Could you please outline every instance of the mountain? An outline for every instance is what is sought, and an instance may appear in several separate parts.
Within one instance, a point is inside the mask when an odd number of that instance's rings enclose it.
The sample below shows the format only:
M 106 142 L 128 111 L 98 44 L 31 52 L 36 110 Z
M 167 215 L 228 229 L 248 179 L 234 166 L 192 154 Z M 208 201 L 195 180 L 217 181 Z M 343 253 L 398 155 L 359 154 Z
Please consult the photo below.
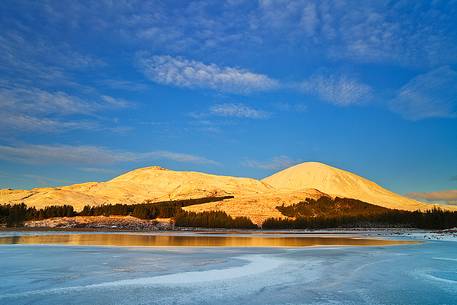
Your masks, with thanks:
M 388 190 L 369 180 L 347 171 L 340 169 L 318 162 L 305 162 L 286 169 L 264 179 L 262 181 L 278 189 L 288 189 L 292 191 L 298 191 L 307 188 L 315 188 L 329 195 L 356 199 L 384 207 L 389 208 L 407 210 L 414 210 L 428 208 L 431 206 L 421 202 L 401 196 Z
M 0 203 L 25 203 L 29 206 L 40 208 L 50 205 L 58 205 L 69 204 L 74 206 L 76 210 L 80 210 L 86 205 L 97 205 L 107 203 L 141 203 L 145 201 L 157 202 L 170 200 L 226 196 L 234 196 L 233 199 L 187 207 L 186 209 L 191 211 L 222 210 L 233 216 L 247 216 L 259 223 L 263 220 L 270 217 L 281 217 L 282 215 L 275 207 L 281 204 L 291 204 L 307 198 L 319 198 L 325 194 L 313 189 L 305 189 L 298 191 L 278 190 L 263 182 L 255 179 L 214 175 L 196 172 L 174 171 L 155 166 L 138 169 L 128 172 L 105 182 L 92 182 L 52 188 L 36 188 L 29 190 L 0 190 Z
M 245 195 L 253 195 L 270 192 L 273 188 L 265 183 L 255 179 L 213 175 L 196 172 L 182 172 L 169 170 L 156 166 L 138 169 L 128 172 L 106 182 L 92 182 L 52 188 L 35 188 L 31 190 L 1 190 L 1 198 L 6 202 L 24 202 L 29 205 L 40 207 L 53 204 L 71 204 L 77 209 L 81 208 L 86 204 L 121 203 L 140 203 L 146 200 L 155 201 L 221 196 L 232 195 L 236 196 Z
M 92 182 L 52 188 L 36 188 L 29 190 L 0 190 L 0 203 L 19 203 L 23 202 L 30 206 L 41 208 L 48 205 L 58 205 L 69 204 L 74 206 L 76 210 L 82 209 L 84 205 L 97 205 L 107 203 L 141 203 L 145 201 L 157 202 L 171 200 L 226 196 L 234 196 L 234 198 L 221 201 L 189 206 L 184 209 L 192 211 L 222 210 L 233 216 L 249 216 L 255 223 L 260 223 L 268 217 L 283 217 L 276 207 L 280 205 L 288 205 L 303 201 L 308 198 L 317 199 L 323 196 L 333 197 L 337 196 L 357 199 L 384 207 L 408 210 L 425 209 L 432 206 L 399 195 L 385 189 L 373 182 L 349 172 L 316 162 L 307 162 L 286 169 L 260 181 L 255 179 L 215 175 L 196 172 L 176 171 L 166 169 L 156 166 L 141 168 L 126 173 L 106 182 Z

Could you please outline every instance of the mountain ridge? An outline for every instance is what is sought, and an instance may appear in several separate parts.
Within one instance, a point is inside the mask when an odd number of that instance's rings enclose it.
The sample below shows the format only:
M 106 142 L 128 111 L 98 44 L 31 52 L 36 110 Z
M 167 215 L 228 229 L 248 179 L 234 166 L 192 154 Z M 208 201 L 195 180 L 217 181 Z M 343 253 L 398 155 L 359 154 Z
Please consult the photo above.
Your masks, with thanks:
M 260 180 L 242 177 L 223 176 L 199 172 L 170 170 L 159 166 L 145 167 L 126 172 L 110 180 L 102 182 L 89 182 L 59 187 L 35 188 L 28 190 L 1 190 L 1 203 L 23 203 L 40 208 L 50 205 L 71 204 L 77 210 L 81 210 L 84 205 L 96 205 L 112 203 L 121 203 L 130 204 L 148 201 L 153 202 L 168 200 L 190 199 L 221 196 L 234 196 L 234 198 L 218 202 L 213 202 L 186 207 L 185 210 L 198 212 L 212 210 L 223 211 L 232 216 L 246 216 L 258 223 L 270 217 L 284 217 L 275 207 L 283 204 L 288 205 L 308 199 L 316 199 L 324 196 L 353 198 L 384 207 L 407 210 L 428 209 L 433 206 L 394 193 L 367 179 L 350 172 L 317 162 L 305 162 L 291 167 Z

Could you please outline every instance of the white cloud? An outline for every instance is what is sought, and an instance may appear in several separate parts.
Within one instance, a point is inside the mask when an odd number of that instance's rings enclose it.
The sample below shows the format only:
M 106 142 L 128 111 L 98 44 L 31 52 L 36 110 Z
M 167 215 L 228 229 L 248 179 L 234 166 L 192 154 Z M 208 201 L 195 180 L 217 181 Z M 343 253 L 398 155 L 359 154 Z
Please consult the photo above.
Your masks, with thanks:
M 168 151 L 154 151 L 152 152 L 148 152 L 143 154 L 143 158 L 146 159 L 165 159 L 174 161 L 178 162 L 189 163 L 200 164 L 219 165 L 219 163 L 215 161 L 199 156 L 189 154 L 172 152 Z
M 339 106 L 346 106 L 363 103 L 369 101 L 372 96 L 372 89 L 371 87 L 345 75 L 331 75 L 317 74 L 312 76 L 308 79 L 301 83 L 300 88 L 303 92 L 318 96 L 321 100 L 326 101 Z
M 7 83 L 0 83 L 0 114 L 2 118 L 0 122 L 0 132 L 10 131 L 43 132 L 58 132 L 76 129 L 110 129 L 100 127 L 98 122 L 93 119 L 99 119 L 98 114 L 102 111 L 128 107 L 133 104 L 125 100 L 111 97 L 106 95 L 98 96 L 94 96 L 90 99 L 85 99 L 60 91 L 49 91 L 30 86 L 30 87 L 14 85 Z
M 287 156 L 281 155 L 282 156 L 277 156 L 268 161 L 247 160 L 242 163 L 242 164 L 247 167 L 260 169 L 267 170 L 278 170 L 286 168 L 291 166 L 297 163 L 297 161 L 292 159 L 291 158 Z
M 223 92 L 240 93 L 249 93 L 249 92 L 270 90 L 278 87 L 278 82 L 265 75 L 254 73 L 244 69 L 229 67 L 222 67 L 215 64 L 207 64 L 192 60 L 188 60 L 180 57 L 162 56 L 148 56 L 144 54 L 139 56 L 139 65 L 147 77 L 153 81 L 161 84 L 179 87 L 210 89 Z
M 94 167 L 83 167 L 78 169 L 80 170 L 80 171 L 92 173 L 101 174 L 111 174 L 116 173 L 119 171 L 117 170 L 108 168 Z
M 217 104 L 210 107 L 210 114 L 219 116 L 230 117 L 246 118 L 253 119 L 263 119 L 269 117 L 269 113 L 265 111 L 256 109 L 246 105 L 238 103 L 239 104 L 231 103 L 225 103 L 223 104 Z
M 61 91 L 49 92 L 37 88 L 13 87 L 4 87 L 0 89 L 0 107 L 4 110 L 8 110 L 16 112 L 31 113 L 59 114 L 63 115 L 78 114 L 89 114 L 94 112 L 95 110 L 92 104 L 74 96 L 69 95 Z
M 62 185 L 69 184 L 69 181 L 67 180 L 51 178 L 52 177 L 46 177 L 41 175 L 31 174 L 24 174 L 21 176 L 27 179 L 28 180 L 34 180 L 36 185 L 46 186 L 58 184 Z
M 457 190 L 444 190 L 446 191 L 426 192 L 414 192 L 406 194 L 406 196 L 419 200 L 432 202 L 439 203 L 453 204 L 457 204 Z
M 4 113 L 0 110 L 0 114 L 4 115 L 0 121 L 0 132 L 4 131 L 12 132 L 16 131 L 35 132 L 61 132 L 71 130 L 97 130 L 102 129 L 97 122 L 76 120 L 68 121 L 43 117 L 37 117 L 20 114 Z
M 457 63 L 457 37 L 454 22 L 457 16 L 454 2 L 445 2 L 389 1 L 366 1 L 358 2 L 342 0 L 335 1 L 329 0 L 304 0 L 300 1 L 260 1 L 259 9 L 251 14 L 252 23 L 258 25 L 255 33 L 250 33 L 264 36 L 269 34 L 269 39 L 273 39 L 280 45 L 281 43 L 301 49 L 311 53 L 316 50 L 321 54 L 333 58 L 361 62 L 385 62 L 410 66 L 434 66 L 453 63 Z
M 103 95 L 100 97 L 102 101 L 100 105 L 100 107 L 119 108 L 124 108 L 134 105 L 131 102 L 121 98 L 115 98 L 111 96 L 105 95 Z
M 83 3 L 76 1 L 71 3 L 51 2 L 46 5 L 12 6 L 7 8 L 18 14 L 25 14 L 36 22 L 44 22 L 39 17 L 44 16 L 47 27 L 77 29 L 94 32 L 103 37 L 160 52 L 203 54 L 216 53 L 220 56 L 258 52 L 259 47 L 281 51 L 300 50 L 306 55 L 326 56 L 361 62 L 386 62 L 404 65 L 434 65 L 452 64 L 457 62 L 457 49 L 455 25 L 456 7 L 454 1 L 390 1 L 386 0 L 372 1 L 322 0 L 270 1 L 266 0 L 232 5 L 218 1 L 182 2 L 178 4 L 170 2 L 158 4 L 154 2 L 144 3 L 137 1 L 95 1 Z M 81 54 L 76 62 L 87 65 L 88 60 Z
M 317 8 L 316 4 L 311 2 L 309 2 L 304 5 L 302 12 L 300 23 L 306 36 L 311 37 L 315 35 L 317 28 L 319 24 L 319 20 Z
M 166 151 L 134 152 L 118 150 L 112 150 L 104 147 L 84 145 L 79 146 L 63 145 L 42 145 L 28 144 L 20 146 L 12 146 L 0 145 L 0 159 L 15 162 L 29 164 L 54 164 L 58 163 L 71 164 L 108 164 L 128 162 L 135 162 L 153 160 L 169 160 L 177 162 L 200 164 L 218 165 L 217 162 L 203 157 L 189 154 Z
M 416 120 L 429 118 L 450 117 L 457 117 L 457 72 L 453 70 L 449 67 L 445 66 L 434 70 L 424 74 L 419 75 L 411 80 L 398 91 L 396 97 L 392 100 L 390 105 L 392 110 L 400 114 L 407 119 Z

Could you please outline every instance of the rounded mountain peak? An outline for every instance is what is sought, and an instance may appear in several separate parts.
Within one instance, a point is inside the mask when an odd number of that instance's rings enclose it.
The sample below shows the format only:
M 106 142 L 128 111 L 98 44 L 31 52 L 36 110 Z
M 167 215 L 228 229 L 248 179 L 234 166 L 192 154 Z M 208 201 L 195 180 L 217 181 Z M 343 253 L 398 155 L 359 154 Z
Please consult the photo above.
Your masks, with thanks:
M 399 195 L 388 190 L 367 179 L 350 172 L 318 162 L 305 162 L 283 170 L 268 177 L 261 180 L 276 188 L 294 190 L 296 191 L 310 188 L 314 188 L 327 194 L 342 197 L 358 199 L 366 202 L 391 208 L 408 209 L 412 210 L 422 207 L 421 203 Z
M 169 169 L 159 166 L 150 166 L 148 167 L 143 168 L 141 169 L 154 170 L 169 170 Z

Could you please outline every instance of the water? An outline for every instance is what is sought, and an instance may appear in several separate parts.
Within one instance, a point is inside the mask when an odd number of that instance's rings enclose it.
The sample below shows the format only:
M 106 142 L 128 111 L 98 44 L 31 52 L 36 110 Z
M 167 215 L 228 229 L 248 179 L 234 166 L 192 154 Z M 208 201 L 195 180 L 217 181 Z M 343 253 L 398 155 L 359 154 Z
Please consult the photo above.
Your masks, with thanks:
M 207 234 L 140 234 L 102 234 L 93 233 L 89 234 L 50 234 L 28 235 L 17 235 L 0 237 L 0 244 L 52 244 L 98 246 L 125 246 L 134 247 L 143 246 L 166 247 L 294 247 L 317 246 L 368 246 L 385 245 L 406 244 L 411 242 L 405 241 L 399 241 L 363 238 L 351 236 L 319 236 L 307 234 L 262 234 Z
M 0 304 L 203 304 L 457 304 L 457 248 L 454 241 L 432 241 L 423 243 L 389 246 L 382 244 L 360 247 L 337 246 L 311 247 L 232 247 L 125 247 L 101 246 L 6 244 L 0 245 Z M 77 234 L 89 236 L 81 240 L 91 239 L 91 234 Z M 286 238 L 281 235 L 266 238 Z M 114 234 L 103 234 L 112 239 Z M 67 237 L 68 233 L 55 235 Z

